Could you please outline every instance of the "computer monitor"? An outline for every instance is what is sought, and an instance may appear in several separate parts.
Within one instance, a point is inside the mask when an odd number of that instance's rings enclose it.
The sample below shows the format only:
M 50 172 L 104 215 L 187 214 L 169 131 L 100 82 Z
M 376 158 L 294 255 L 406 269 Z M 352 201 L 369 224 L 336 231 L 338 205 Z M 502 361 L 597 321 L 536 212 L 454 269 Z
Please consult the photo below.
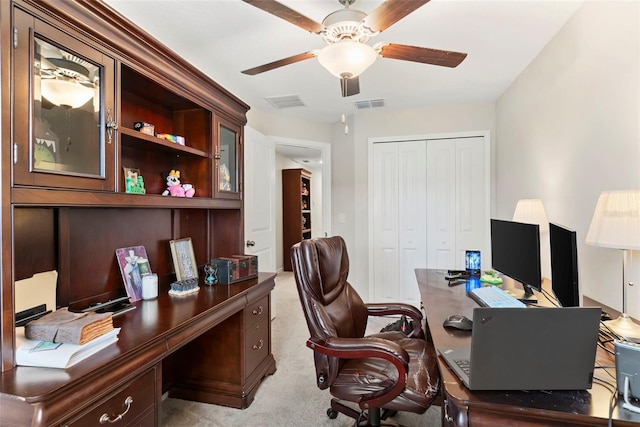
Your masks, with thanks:
M 578 270 L 576 232 L 561 225 L 550 223 L 549 226 L 552 289 L 556 296 L 560 304 L 564 307 L 570 307 L 579 306 Z
M 524 291 L 520 293 L 516 290 L 510 292 L 518 299 L 528 302 L 538 302 L 533 293 L 533 289 L 541 291 L 542 280 L 541 275 L 540 244 L 539 225 L 502 220 L 491 219 L 491 234 L 492 268 L 509 277 L 521 283 Z

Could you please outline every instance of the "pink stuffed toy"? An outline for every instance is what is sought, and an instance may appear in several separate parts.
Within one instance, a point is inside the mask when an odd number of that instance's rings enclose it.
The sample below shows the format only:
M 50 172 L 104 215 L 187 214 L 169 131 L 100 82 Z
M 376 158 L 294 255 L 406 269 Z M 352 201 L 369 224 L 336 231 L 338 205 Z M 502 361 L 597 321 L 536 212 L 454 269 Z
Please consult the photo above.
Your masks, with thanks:
M 169 195 L 173 197 L 191 197 L 195 194 L 195 190 L 191 184 L 181 184 L 180 179 L 180 172 L 176 170 L 171 170 L 168 174 L 163 172 L 163 176 L 167 185 L 167 189 L 162 193 L 163 197 Z

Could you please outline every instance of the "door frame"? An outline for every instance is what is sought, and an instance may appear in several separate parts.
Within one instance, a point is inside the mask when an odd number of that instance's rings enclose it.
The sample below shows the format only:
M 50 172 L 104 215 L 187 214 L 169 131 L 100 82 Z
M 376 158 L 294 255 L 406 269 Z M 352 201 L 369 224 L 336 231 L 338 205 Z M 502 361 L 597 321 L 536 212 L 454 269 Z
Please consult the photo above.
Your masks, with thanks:
M 321 171 L 322 175 L 322 190 L 321 194 L 322 202 L 322 213 L 323 235 L 331 236 L 332 224 L 332 209 L 331 202 L 332 198 L 331 185 L 332 180 L 331 173 L 331 144 L 323 142 L 304 140 L 274 136 L 268 136 L 274 140 L 276 146 L 289 146 L 305 148 L 310 148 L 320 150 L 322 163 Z M 282 248 L 278 248 L 280 251 Z
M 390 143 L 416 141 L 422 140 L 449 139 L 475 137 L 483 137 L 485 141 L 484 153 L 485 161 L 485 212 L 486 218 L 491 218 L 491 214 L 494 210 L 493 192 L 491 191 L 493 187 L 492 152 L 492 147 L 489 130 L 479 130 L 477 131 L 468 131 L 444 133 L 423 134 L 380 137 L 369 137 L 367 144 L 368 166 L 368 242 L 373 242 L 374 235 L 373 218 L 373 178 L 374 174 L 373 165 L 373 144 L 380 143 Z M 375 295 L 374 282 L 374 257 L 373 244 L 369 244 L 368 257 L 368 264 L 369 286 L 368 291 L 371 296 Z M 485 242 L 490 243 L 490 228 L 486 226 L 485 237 Z

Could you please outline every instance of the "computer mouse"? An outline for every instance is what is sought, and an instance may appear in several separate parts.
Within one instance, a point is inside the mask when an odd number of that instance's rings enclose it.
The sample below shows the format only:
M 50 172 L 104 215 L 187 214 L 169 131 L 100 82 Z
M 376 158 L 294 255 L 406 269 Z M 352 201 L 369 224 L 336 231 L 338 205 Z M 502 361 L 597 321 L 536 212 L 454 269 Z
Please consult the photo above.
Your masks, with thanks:
M 463 315 L 459 314 L 453 314 L 448 316 L 443 323 L 443 327 L 447 328 L 451 328 L 461 330 L 467 330 L 467 331 L 472 329 L 473 323 L 470 319 Z

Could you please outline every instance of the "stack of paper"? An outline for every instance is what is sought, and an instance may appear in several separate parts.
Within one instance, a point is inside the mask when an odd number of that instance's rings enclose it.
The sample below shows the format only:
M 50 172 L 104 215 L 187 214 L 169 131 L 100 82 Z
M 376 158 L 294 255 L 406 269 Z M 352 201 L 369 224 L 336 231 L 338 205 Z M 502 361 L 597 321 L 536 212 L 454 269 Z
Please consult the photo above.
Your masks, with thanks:
M 16 335 L 17 344 L 16 355 L 16 364 L 23 366 L 45 367 L 58 368 L 68 368 L 96 353 L 111 344 L 117 342 L 120 328 L 116 328 L 83 345 L 77 345 L 65 343 L 55 343 L 47 341 L 29 340 L 25 338 L 23 328 L 16 328 Z

